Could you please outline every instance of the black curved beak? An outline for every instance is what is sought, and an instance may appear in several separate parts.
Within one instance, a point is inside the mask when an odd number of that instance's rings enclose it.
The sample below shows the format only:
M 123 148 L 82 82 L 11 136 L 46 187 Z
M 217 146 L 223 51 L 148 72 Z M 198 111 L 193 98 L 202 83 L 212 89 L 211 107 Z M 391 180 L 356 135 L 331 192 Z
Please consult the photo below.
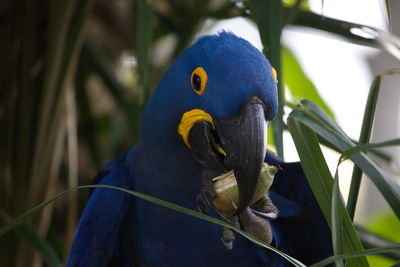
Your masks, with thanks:
M 242 109 L 240 115 L 231 118 L 223 119 L 215 119 L 214 121 L 221 144 L 226 153 L 225 164 L 228 168 L 233 170 L 237 181 L 239 192 L 239 202 L 236 214 L 240 214 L 250 203 L 253 197 L 264 160 L 266 152 L 266 137 L 265 132 L 267 126 L 265 116 L 264 105 L 260 99 L 256 98 L 252 98 Z
M 235 214 L 240 214 L 245 208 L 249 206 L 255 191 L 262 166 L 265 157 L 267 140 L 266 136 L 267 118 L 266 113 L 267 109 L 262 101 L 258 98 L 254 97 L 243 106 L 239 115 L 228 118 L 224 118 L 214 119 L 215 131 L 209 122 L 201 121 L 197 122 L 192 129 L 189 137 L 189 141 L 199 161 L 207 171 L 207 176 L 212 175 L 208 180 L 229 170 L 233 170 L 237 181 L 239 192 L 239 203 Z M 216 149 L 216 147 L 222 148 L 222 154 L 220 149 Z M 207 180 L 207 177 L 202 178 Z

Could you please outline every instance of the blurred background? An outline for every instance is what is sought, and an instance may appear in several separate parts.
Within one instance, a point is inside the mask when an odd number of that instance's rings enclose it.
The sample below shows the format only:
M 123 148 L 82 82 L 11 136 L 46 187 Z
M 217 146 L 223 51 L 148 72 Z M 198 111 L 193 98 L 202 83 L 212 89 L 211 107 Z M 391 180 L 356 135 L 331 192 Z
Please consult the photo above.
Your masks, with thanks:
M 281 109 L 270 133 L 271 149 L 288 161 L 299 160 L 289 133 L 284 130 L 285 118 L 295 103 L 304 98 L 314 101 L 339 123 L 347 134 L 356 141 L 359 137 L 366 101 L 372 80 L 377 75 L 399 66 L 400 41 L 394 37 L 400 35 L 400 1 L 350 0 L 284 0 L 263 4 L 259 1 L 203 0 L 113 0 L 67 0 L 53 1 L 23 0 L 19 1 L 2 0 L 0 6 L 0 227 L 13 218 L 67 188 L 91 183 L 101 165 L 128 150 L 138 139 L 141 113 L 146 101 L 169 64 L 200 35 L 228 30 L 248 40 L 265 53 L 278 71 L 279 75 Z M 83 190 L 70 193 L 47 207 L 11 232 L 0 238 L 0 266 L 47 266 L 58 265 L 65 261 L 77 221 L 90 192 Z M 367 179 L 363 178 L 354 222 L 392 242 L 400 242 L 400 224 L 374 186 Z M 383 76 L 370 142 L 384 141 L 400 137 L 400 104 L 399 75 Z M 381 149 L 377 161 L 400 180 L 400 151 L 398 147 Z M 340 166 L 342 195 L 347 199 L 353 166 L 349 161 Z M 324 155 L 333 174 L 340 155 L 327 147 L 323 147 Z M 392 257 L 369 257 L 372 266 L 388 266 L 395 262 Z M 257 7 L 268 6 L 264 11 Z

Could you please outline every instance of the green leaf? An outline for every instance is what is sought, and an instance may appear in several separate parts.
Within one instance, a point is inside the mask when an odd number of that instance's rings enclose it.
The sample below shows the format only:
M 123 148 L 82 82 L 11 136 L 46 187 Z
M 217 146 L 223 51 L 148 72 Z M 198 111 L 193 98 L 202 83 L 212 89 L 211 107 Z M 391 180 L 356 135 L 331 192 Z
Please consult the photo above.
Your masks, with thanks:
M 362 126 L 361 128 L 359 142 L 361 144 L 368 143 L 370 138 L 375 112 L 378 97 L 380 88 L 380 76 L 377 76 L 373 81 L 370 89 L 365 108 Z M 362 172 L 360 168 L 355 164 L 353 171 L 349 193 L 347 205 L 347 209 L 353 221 L 354 217 L 361 181 Z
M 272 122 L 272 126 L 275 144 L 278 155 L 283 158 L 283 131 L 285 127 L 283 119 L 285 99 L 281 70 L 281 47 L 280 42 L 283 25 L 283 8 L 280 0 L 271 0 L 267 1 L 263 0 L 251 0 L 251 9 L 258 27 L 262 43 L 264 47 L 264 53 L 270 61 L 272 66 L 276 69 L 279 83 L 278 84 L 278 109 L 276 117 Z
M 34 248 L 40 253 L 45 261 L 51 266 L 55 267 L 59 266 L 63 266 L 60 260 L 55 253 L 51 245 L 48 244 L 46 240 L 45 240 L 28 224 L 23 222 L 16 227 L 16 231 Z
M 348 254 L 333 256 L 332 256 L 321 261 L 317 263 L 310 265 L 310 267 L 322 267 L 334 262 L 338 259 L 347 259 L 359 257 L 364 257 L 368 255 L 381 254 L 389 252 L 395 252 L 399 250 L 400 248 L 400 244 L 396 244 L 396 245 L 384 247 L 376 248 L 371 249 L 360 252 Z
M 326 163 L 314 132 L 300 120 L 292 112 L 289 116 L 287 122 L 288 128 L 292 136 L 301 161 L 302 166 L 309 184 L 324 215 L 328 224 L 333 227 L 331 218 L 333 183 L 333 179 Z M 341 202 L 339 202 L 339 211 L 342 223 L 343 234 L 343 238 L 340 245 L 345 253 L 353 253 L 363 251 L 363 248 L 345 208 Z M 348 262 L 349 266 L 368 266 L 368 263 L 365 257 L 354 259 L 349 259 Z
M 145 194 L 123 188 L 106 185 L 83 185 L 66 190 L 43 202 L 19 216 L 0 229 L 0 237 L 23 223 L 29 217 L 41 210 L 42 208 L 60 198 L 70 191 L 75 190 L 95 188 L 105 188 L 117 190 L 127 193 L 150 202 L 170 209 L 196 218 L 228 228 L 233 230 L 252 242 L 260 246 L 273 251 L 286 259 L 295 266 L 300 267 L 306 267 L 303 263 L 273 247 L 270 245 L 263 242 L 240 229 L 235 227 L 228 223 L 202 213 L 180 206 L 176 204 L 159 199 Z
M 337 148 L 341 152 L 343 152 L 355 146 L 355 145 L 337 124 L 329 118 L 330 117 L 318 107 L 310 101 L 303 100 L 299 106 L 299 107 L 292 111 L 290 115 L 293 119 L 300 121 Z M 376 186 L 398 217 L 400 218 L 400 186 L 395 181 L 394 176 L 379 167 L 364 154 L 362 153 L 352 155 L 351 160 L 357 164 L 361 169 L 371 180 Z
M 375 156 L 381 160 L 386 163 L 390 163 L 392 159 L 391 158 L 389 155 L 379 150 L 373 149 L 372 149 L 368 151 L 370 152 Z M 339 149 L 320 136 L 318 136 L 319 143 L 339 153 L 340 155 L 341 151 Z M 358 143 L 356 141 L 352 140 L 350 140 L 354 143 Z
M 311 12 L 299 12 L 298 16 L 293 21 L 294 25 L 310 27 L 316 29 L 318 29 L 328 33 L 333 33 L 353 43 L 375 47 L 379 46 L 384 49 L 389 53 L 399 59 L 400 59 L 400 39 L 395 35 L 389 32 L 383 31 L 379 29 L 365 25 L 358 24 L 334 19 L 321 15 L 318 15 Z
M 339 164 L 338 164 L 335 172 L 333 188 L 332 197 L 332 206 L 331 210 L 332 221 L 331 226 L 332 224 L 332 239 L 333 245 L 334 255 L 339 255 L 343 253 L 342 242 L 343 244 L 343 234 L 342 236 L 343 231 L 342 220 L 340 213 L 340 199 L 339 195 L 340 195 L 339 183 L 338 170 Z M 342 259 L 337 259 L 335 263 L 337 267 L 343 267 L 344 263 Z
M 373 38 L 368 38 L 362 35 L 355 34 L 353 29 L 363 29 L 364 25 L 358 24 L 336 19 L 330 18 L 323 15 L 316 14 L 312 12 L 304 11 L 300 11 L 297 18 L 292 21 L 292 25 L 309 27 L 315 29 L 320 30 L 326 33 L 332 33 L 349 41 L 356 44 L 365 45 L 373 47 L 377 47 L 378 45 L 377 41 Z
M 136 41 L 136 47 L 139 76 L 140 78 L 140 84 L 142 91 L 142 100 L 144 103 L 150 94 L 149 85 L 149 67 L 150 51 L 153 32 L 153 27 L 154 11 L 152 5 L 147 1 L 142 0 L 137 2 L 137 10 L 136 14 L 137 18 Z
M 391 9 L 391 7 L 390 0 L 385 0 L 387 14 L 389 23 L 390 28 L 392 25 Z
M 358 235 L 362 243 L 365 248 L 370 249 L 377 247 L 388 247 L 393 246 L 399 244 L 398 242 L 394 242 L 387 239 L 377 233 L 372 232 L 357 224 L 355 227 Z M 399 223 L 395 217 L 394 221 L 397 222 L 392 227 L 384 225 L 379 225 L 379 230 L 391 235 L 396 232 Z M 393 260 L 400 260 L 400 250 L 392 251 L 384 253 L 380 253 L 384 256 Z M 387 217 L 390 218 L 392 217 Z
M 400 145 L 400 138 L 396 139 L 394 139 L 377 143 L 372 143 L 356 145 L 356 146 L 349 149 L 343 152 L 342 153 L 342 157 L 344 157 L 348 158 L 356 154 L 361 152 L 365 152 L 375 148 L 380 148 L 390 146 L 396 146 Z
M 283 47 L 282 52 L 283 74 L 285 86 L 287 86 L 294 101 L 298 102 L 303 99 L 307 99 L 312 101 L 318 105 L 333 119 L 335 119 L 333 113 L 319 94 L 316 88 L 304 72 L 298 61 L 291 51 L 287 47 Z

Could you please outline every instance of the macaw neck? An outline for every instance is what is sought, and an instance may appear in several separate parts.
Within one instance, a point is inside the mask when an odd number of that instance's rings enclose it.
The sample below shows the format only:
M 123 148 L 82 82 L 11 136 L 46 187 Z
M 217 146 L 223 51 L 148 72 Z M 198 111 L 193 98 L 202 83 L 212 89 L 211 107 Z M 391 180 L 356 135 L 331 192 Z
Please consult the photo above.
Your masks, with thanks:
M 130 171 L 134 178 L 134 186 L 137 191 L 168 201 L 194 209 L 196 208 L 195 200 L 197 195 L 201 189 L 201 170 L 199 164 L 195 161 L 194 157 L 186 147 L 182 146 L 177 146 L 172 143 L 167 143 L 157 146 L 139 142 L 136 146 L 134 153 L 135 164 L 129 164 Z

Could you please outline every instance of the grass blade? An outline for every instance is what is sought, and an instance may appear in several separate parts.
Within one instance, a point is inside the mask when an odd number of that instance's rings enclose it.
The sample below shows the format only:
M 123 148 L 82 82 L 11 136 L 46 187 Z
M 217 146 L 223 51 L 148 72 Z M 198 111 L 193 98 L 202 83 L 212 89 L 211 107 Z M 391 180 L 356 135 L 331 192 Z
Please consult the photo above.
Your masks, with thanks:
M 272 66 L 276 69 L 278 77 L 278 111 L 276 116 L 272 123 L 275 144 L 278 155 L 283 158 L 283 131 L 285 127 L 283 120 L 285 98 L 281 70 L 281 49 L 280 42 L 283 25 L 283 8 L 280 0 L 272 0 L 268 1 L 260 0 L 253 0 L 251 3 L 251 9 L 256 21 L 264 48 L 264 53 L 270 61 Z
M 394 34 L 375 28 L 368 26 L 330 18 L 310 12 L 299 12 L 298 16 L 293 22 L 294 25 L 310 27 L 312 28 L 321 30 L 328 33 L 332 33 L 344 38 L 352 43 L 374 47 L 379 46 L 400 60 L 400 39 Z
M 390 0 L 385 0 L 385 2 L 387 13 L 389 25 L 390 29 L 392 26 L 392 22 L 391 11 L 391 7 Z
M 67 87 L 66 102 L 66 110 L 67 112 L 66 117 L 67 139 L 68 165 L 68 187 L 75 187 L 79 185 L 78 178 L 78 148 L 77 125 L 77 120 L 75 96 L 75 92 L 71 84 Z M 78 219 L 78 196 L 76 191 L 69 193 L 67 199 L 68 203 L 67 216 L 67 220 L 65 230 L 66 235 L 65 244 L 65 253 L 67 253 L 71 243 Z
M 149 85 L 149 65 L 150 51 L 153 32 L 153 25 L 154 11 L 152 5 L 147 1 L 138 1 L 137 11 L 136 16 L 137 14 L 136 45 L 137 57 L 139 77 L 140 77 L 140 85 L 142 92 L 141 96 L 140 103 L 144 102 L 150 94 Z
M 361 144 L 351 148 L 343 152 L 342 151 L 342 156 L 348 158 L 358 153 L 368 151 L 372 149 L 385 147 L 390 146 L 396 146 L 400 145 L 400 138 L 396 139 L 394 139 L 382 142 L 376 143 Z
M 339 182 L 338 171 L 339 163 L 335 173 L 334 179 L 332 197 L 332 209 L 331 213 L 332 219 L 331 217 L 332 223 L 332 238 L 334 253 L 335 256 L 343 253 L 342 245 L 343 241 L 343 235 L 342 237 L 343 230 L 342 223 L 342 219 L 340 215 L 340 195 Z M 336 259 L 335 263 L 337 267 L 343 267 L 344 263 L 342 259 Z
M 293 138 L 298 153 L 300 157 L 301 163 L 307 179 L 319 205 L 327 221 L 331 228 L 333 227 L 332 222 L 332 210 L 333 205 L 332 200 L 333 184 L 333 180 L 318 143 L 316 135 L 311 129 L 295 116 L 294 117 L 293 112 L 289 116 L 287 122 L 288 128 Z M 339 211 L 342 223 L 343 234 L 343 238 L 341 242 L 341 246 L 344 253 L 354 253 L 363 251 L 363 248 L 350 219 L 342 203 L 339 201 Z M 368 263 L 365 257 L 361 257 L 356 259 L 349 259 L 347 263 L 350 266 L 368 266 Z
M 379 45 L 374 38 L 368 38 L 362 35 L 358 35 L 353 33 L 351 29 L 362 29 L 365 25 L 358 24 L 336 19 L 331 18 L 321 15 L 306 11 L 302 11 L 298 14 L 297 18 L 292 21 L 292 25 L 309 27 L 315 29 L 320 30 L 326 33 L 332 33 L 349 41 L 356 44 L 364 45 L 373 47 L 377 47 Z
M 294 110 L 290 115 L 293 119 L 300 121 L 311 129 L 317 134 L 338 148 L 339 151 L 343 152 L 355 146 L 355 145 L 333 120 L 331 120 L 328 115 L 321 110 L 321 109 L 311 102 L 303 99 L 300 106 Z M 373 162 L 363 153 L 352 155 L 351 160 L 357 164 L 376 186 L 397 216 L 400 218 L 400 186 L 395 181 L 393 176 L 379 167 Z
M 310 267 L 321 267 L 325 266 L 334 262 L 338 259 L 349 259 L 359 257 L 364 257 L 368 255 L 381 254 L 387 253 L 390 252 L 395 252 L 399 250 L 400 248 L 400 244 L 396 244 L 396 245 L 384 247 L 369 249 L 362 252 L 360 252 L 348 254 L 334 256 L 324 259 L 324 260 L 317 263 L 311 265 Z
M 121 191 L 153 203 L 187 215 L 192 216 L 205 221 L 229 228 L 235 231 L 254 243 L 260 246 L 273 251 L 286 259 L 296 267 L 305 267 L 304 264 L 288 255 L 248 234 L 244 231 L 216 218 L 204 214 L 178 205 L 173 203 L 162 200 L 145 194 L 123 188 L 106 185 L 84 185 L 72 188 L 71 188 L 62 192 L 51 198 L 43 202 L 19 216 L 0 229 L 0 237 L 10 231 L 22 224 L 29 217 L 40 211 L 44 207 L 60 198 L 69 192 L 76 190 L 84 189 L 103 188 L 107 188 Z
M 383 237 L 377 234 L 371 232 L 358 225 L 355 226 L 355 227 L 359 237 L 364 247 L 370 249 L 378 247 L 388 247 L 396 245 L 398 245 L 398 243 L 391 241 L 390 241 Z M 398 251 L 390 251 L 383 253 L 381 255 L 394 260 L 400 260 L 400 250 L 396 250 Z
M 372 149 L 368 151 L 379 159 L 383 161 L 385 163 L 390 163 L 392 159 L 389 155 L 379 150 L 373 149 Z M 339 153 L 342 153 L 339 149 L 332 144 L 325 140 L 323 137 L 319 136 L 318 137 L 319 143 Z M 357 143 L 355 140 L 351 140 L 352 142 L 356 144 Z M 367 148 L 366 150 L 368 150 Z
M 55 267 L 59 267 L 63 266 L 60 259 L 57 256 L 51 245 L 47 243 L 47 241 L 42 238 L 30 225 L 24 222 L 16 226 L 16 230 L 25 240 L 29 242 L 32 247 L 36 249 L 47 263 L 51 266 Z
M 364 113 L 363 121 L 360 134 L 359 141 L 360 144 L 368 143 L 371 135 L 372 128 L 376 106 L 380 88 L 380 76 L 377 76 L 373 81 L 370 89 L 365 108 Z M 360 186 L 361 183 L 362 171 L 356 164 L 353 169 L 347 205 L 347 209 L 352 220 L 354 219 L 354 217 Z

